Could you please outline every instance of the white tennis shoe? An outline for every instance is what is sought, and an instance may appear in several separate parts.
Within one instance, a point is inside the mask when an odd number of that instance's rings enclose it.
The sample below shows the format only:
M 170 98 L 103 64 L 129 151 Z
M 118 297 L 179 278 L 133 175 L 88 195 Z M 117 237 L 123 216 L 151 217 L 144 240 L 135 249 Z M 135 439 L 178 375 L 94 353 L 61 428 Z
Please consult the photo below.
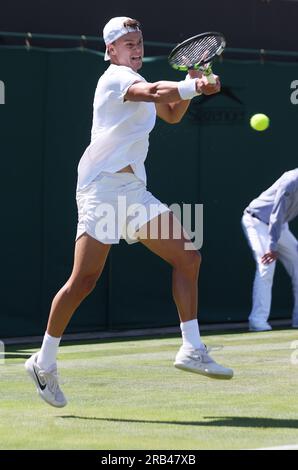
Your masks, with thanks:
M 189 351 L 184 349 L 182 346 L 177 354 L 174 364 L 176 368 L 195 373 L 207 376 L 211 378 L 220 379 L 231 379 L 233 376 L 233 370 L 220 365 L 215 362 L 208 353 L 207 349 L 204 345 L 202 349 L 194 349 Z
M 36 385 L 37 391 L 40 397 L 49 404 L 55 407 L 63 407 L 68 403 L 63 393 L 59 387 L 58 380 L 57 371 L 57 367 L 55 363 L 46 371 L 41 368 L 37 363 L 38 353 L 34 353 L 25 363 L 25 368 L 32 379 Z

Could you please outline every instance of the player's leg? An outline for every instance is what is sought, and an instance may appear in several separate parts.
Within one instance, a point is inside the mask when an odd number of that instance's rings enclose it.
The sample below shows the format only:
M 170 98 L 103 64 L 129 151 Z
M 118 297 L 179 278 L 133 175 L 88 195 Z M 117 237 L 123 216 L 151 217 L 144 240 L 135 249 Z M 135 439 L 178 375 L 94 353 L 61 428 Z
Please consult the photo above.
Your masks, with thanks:
M 201 257 L 193 244 L 191 249 L 186 250 L 186 246 L 190 247 L 191 243 L 190 239 L 184 231 L 179 221 L 172 212 L 164 212 L 141 227 L 138 233 L 138 237 L 141 243 L 172 266 L 172 287 L 173 297 L 176 304 L 181 323 L 180 323 L 182 334 L 183 343 L 176 357 L 175 364 L 176 367 L 184 370 L 198 373 L 216 378 L 225 378 L 230 379 L 233 375 L 233 371 L 218 364 L 208 355 L 206 348 L 202 342 L 200 337 L 199 328 L 197 317 L 198 303 L 198 279 Z M 168 238 L 163 238 L 163 233 L 168 233 Z M 169 229 L 164 230 L 164 227 L 168 225 Z M 155 233 L 154 239 L 150 234 Z M 176 238 L 179 233 L 180 237 Z
M 201 255 L 195 248 L 183 230 L 179 221 L 172 212 L 168 211 L 150 221 L 139 230 L 138 235 L 139 240 L 149 249 L 166 261 L 172 266 L 172 291 L 174 300 L 176 304 L 181 323 L 192 320 L 197 319 L 198 303 L 198 279 L 201 260 Z M 163 228 L 164 235 L 169 231 L 169 237 L 163 240 L 162 228 L 167 226 L 169 223 L 169 229 Z M 186 243 L 193 247 L 189 250 L 185 250 Z M 180 237 L 178 240 L 173 238 L 174 233 Z M 157 237 L 159 238 L 152 238 L 152 234 Z
M 48 324 L 47 331 L 44 338 L 41 350 L 26 361 L 25 367 L 36 386 L 39 394 L 42 399 L 53 406 L 60 407 L 65 406 L 67 402 L 65 396 L 59 387 L 57 375 L 56 357 L 61 337 L 73 314 L 82 301 L 93 289 L 104 267 L 107 256 L 111 245 L 101 243 L 85 233 L 76 241 L 73 271 L 69 279 L 56 295 L 52 303 Z
M 249 316 L 249 327 L 251 331 L 262 331 L 271 330 L 268 320 L 270 314 L 272 295 L 272 286 L 276 263 L 274 262 L 266 265 L 262 263 L 261 259 L 267 250 L 269 242 L 269 237 L 268 226 L 262 222 L 248 214 L 245 214 L 242 219 L 242 226 L 253 254 L 256 264 L 256 270 L 253 284 L 252 309 Z
M 298 328 L 298 241 L 286 225 L 282 231 L 278 244 L 279 258 L 291 278 L 293 292 L 294 302 L 292 316 L 292 325 L 294 328 Z
M 74 257 L 74 263 L 72 272 L 70 277 L 64 286 L 59 291 L 54 298 L 52 303 L 47 328 L 47 333 L 54 337 L 61 337 L 74 312 L 80 304 L 91 292 L 94 288 L 101 274 L 105 264 L 111 245 L 102 243 L 85 233 L 76 241 Z

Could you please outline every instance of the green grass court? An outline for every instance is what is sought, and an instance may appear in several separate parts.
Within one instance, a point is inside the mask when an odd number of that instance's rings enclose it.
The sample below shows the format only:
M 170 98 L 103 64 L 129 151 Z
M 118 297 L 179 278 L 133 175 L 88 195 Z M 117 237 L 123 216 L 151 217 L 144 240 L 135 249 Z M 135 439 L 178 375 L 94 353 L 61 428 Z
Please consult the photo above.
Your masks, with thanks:
M 231 381 L 219 381 L 175 369 L 172 364 L 181 340 L 178 336 L 155 338 L 65 343 L 60 347 L 59 360 L 60 374 L 62 387 L 69 401 L 67 407 L 60 409 L 52 408 L 40 400 L 23 366 L 25 360 L 36 349 L 31 346 L 7 346 L 5 364 L 0 365 L 1 391 L 0 449 L 126 449 L 170 449 L 249 449 L 298 444 L 298 364 L 291 363 L 291 356 L 295 358 L 295 350 L 292 343 L 298 338 L 297 330 L 283 329 L 264 333 L 230 332 L 203 336 L 208 346 L 224 346 L 211 352 L 214 359 L 234 369 L 235 375 Z

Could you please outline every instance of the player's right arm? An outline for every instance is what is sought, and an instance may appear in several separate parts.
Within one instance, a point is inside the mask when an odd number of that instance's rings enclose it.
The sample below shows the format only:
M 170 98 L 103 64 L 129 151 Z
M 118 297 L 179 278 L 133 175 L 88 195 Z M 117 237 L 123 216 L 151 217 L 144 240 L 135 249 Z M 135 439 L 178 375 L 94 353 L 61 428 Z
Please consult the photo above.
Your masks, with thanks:
M 182 118 L 185 114 L 190 104 L 190 99 L 181 99 L 178 87 L 179 82 L 160 81 L 155 83 L 141 82 L 137 82 L 130 86 L 124 98 L 126 101 L 142 101 L 155 103 L 156 107 L 157 115 L 162 119 L 168 123 L 173 124 L 180 122 Z M 205 77 L 200 77 L 196 79 L 196 87 L 197 93 L 212 94 L 217 93 L 220 89 L 220 83 L 218 78 L 215 84 L 211 85 Z
M 139 101 L 159 103 L 174 103 L 181 100 L 181 97 L 178 91 L 178 86 L 179 82 L 171 81 L 159 81 L 154 83 L 142 82 L 137 82 L 131 85 L 127 91 L 124 98 L 125 100 L 137 102 Z M 215 84 L 210 84 L 204 76 L 196 79 L 196 87 L 197 93 L 210 94 L 218 93 L 220 87 L 219 81 Z

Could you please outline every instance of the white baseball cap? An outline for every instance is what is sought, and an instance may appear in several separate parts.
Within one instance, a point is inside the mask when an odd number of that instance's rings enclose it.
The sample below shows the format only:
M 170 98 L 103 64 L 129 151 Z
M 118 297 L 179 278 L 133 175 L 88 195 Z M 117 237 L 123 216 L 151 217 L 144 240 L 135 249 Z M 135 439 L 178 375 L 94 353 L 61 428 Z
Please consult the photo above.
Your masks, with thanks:
M 128 17 L 114 17 L 106 24 L 103 30 L 103 36 L 106 46 L 112 43 L 118 39 L 122 36 L 130 32 L 140 31 L 139 27 L 129 27 L 123 26 L 125 22 L 132 19 Z M 109 57 L 108 49 L 106 49 L 104 59 L 105 61 L 110 60 L 110 55 Z

